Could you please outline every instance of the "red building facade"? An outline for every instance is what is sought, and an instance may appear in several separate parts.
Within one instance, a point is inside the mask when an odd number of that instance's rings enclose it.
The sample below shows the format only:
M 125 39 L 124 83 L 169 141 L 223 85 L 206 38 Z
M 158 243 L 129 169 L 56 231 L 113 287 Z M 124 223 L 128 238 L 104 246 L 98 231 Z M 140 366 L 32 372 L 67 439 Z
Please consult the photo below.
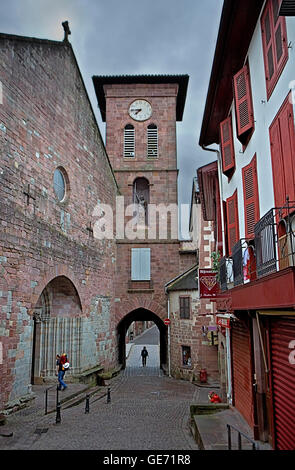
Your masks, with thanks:
M 284 1 L 249 2 L 246 9 L 243 2 L 225 1 L 223 8 L 200 137 L 200 145 L 205 149 L 212 144 L 219 144 L 215 149 L 218 160 L 219 188 L 222 202 L 220 208 L 222 215 L 221 225 L 223 244 L 219 271 L 221 291 L 217 303 L 218 313 L 230 319 L 231 387 L 231 402 L 240 412 L 252 428 L 255 438 L 269 442 L 277 450 L 294 450 L 295 420 L 294 410 L 290 404 L 290 397 L 295 395 L 294 341 L 295 337 L 295 290 L 293 252 L 295 197 L 294 159 L 295 153 L 294 104 L 291 91 L 294 60 L 286 47 L 294 37 L 294 19 L 292 15 L 284 16 Z

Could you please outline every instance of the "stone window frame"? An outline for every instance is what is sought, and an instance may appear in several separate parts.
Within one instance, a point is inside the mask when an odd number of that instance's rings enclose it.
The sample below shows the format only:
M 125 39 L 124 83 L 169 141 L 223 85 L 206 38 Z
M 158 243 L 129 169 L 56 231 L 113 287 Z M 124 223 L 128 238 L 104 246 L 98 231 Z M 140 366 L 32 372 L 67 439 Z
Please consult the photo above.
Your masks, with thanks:
M 179 318 L 182 320 L 187 320 L 191 319 L 191 303 L 192 305 L 191 299 L 191 295 L 179 295 Z M 189 299 L 188 314 L 188 316 L 186 316 L 186 311 L 183 312 L 182 307 L 183 307 L 182 300 L 183 299 Z
M 70 190 L 69 179 L 68 175 L 64 167 L 60 166 L 59 166 L 55 168 L 53 175 L 53 189 L 54 195 L 58 202 L 58 203 L 62 204 L 68 201 L 69 197 Z M 62 199 L 60 199 L 55 189 L 55 185 L 54 176 L 58 170 L 61 175 L 62 175 L 64 183 L 64 195 Z

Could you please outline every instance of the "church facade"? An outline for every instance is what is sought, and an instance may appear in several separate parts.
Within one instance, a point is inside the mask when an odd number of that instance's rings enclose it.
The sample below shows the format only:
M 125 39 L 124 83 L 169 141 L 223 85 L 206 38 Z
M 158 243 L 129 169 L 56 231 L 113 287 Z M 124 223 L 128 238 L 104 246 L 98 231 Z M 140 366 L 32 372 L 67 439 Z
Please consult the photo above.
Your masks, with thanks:
M 92 77 L 101 113 L 106 123 L 106 146 L 103 141 L 74 53 L 66 35 L 63 42 L 1 34 L 0 71 L 1 88 L 0 121 L 0 320 L 0 410 L 9 403 L 29 393 L 32 385 L 54 378 L 56 354 L 68 353 L 73 378 L 98 366 L 111 370 L 125 365 L 125 343 L 127 330 L 133 321 L 154 322 L 160 330 L 160 356 L 162 367 L 167 366 L 168 348 L 167 327 L 164 323 L 167 313 L 166 283 L 196 263 L 196 251 L 182 250 L 178 235 L 176 122 L 182 120 L 188 81 L 188 75 Z M 113 218 L 112 233 L 101 222 L 109 208 Z

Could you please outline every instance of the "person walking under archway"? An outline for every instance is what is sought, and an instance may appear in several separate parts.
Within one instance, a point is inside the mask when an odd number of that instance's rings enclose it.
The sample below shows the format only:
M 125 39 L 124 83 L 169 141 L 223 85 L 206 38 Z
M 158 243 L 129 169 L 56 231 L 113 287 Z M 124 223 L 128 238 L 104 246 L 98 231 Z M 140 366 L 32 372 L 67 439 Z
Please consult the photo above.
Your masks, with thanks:
M 146 365 L 146 360 L 148 356 L 148 352 L 145 346 L 144 346 L 142 351 L 141 352 L 142 362 L 142 366 L 145 367 Z

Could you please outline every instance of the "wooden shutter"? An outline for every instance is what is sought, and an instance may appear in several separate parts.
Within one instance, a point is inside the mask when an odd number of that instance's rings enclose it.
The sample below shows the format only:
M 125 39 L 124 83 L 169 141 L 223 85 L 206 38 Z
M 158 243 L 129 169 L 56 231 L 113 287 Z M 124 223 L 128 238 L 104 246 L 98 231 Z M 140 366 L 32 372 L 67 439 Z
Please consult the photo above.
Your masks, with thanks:
M 150 248 L 131 248 L 131 280 L 136 281 L 150 280 Z
M 295 201 L 295 165 L 294 161 L 295 155 L 295 139 L 293 106 L 289 101 L 289 96 L 288 96 L 275 119 L 269 129 L 270 136 L 271 152 L 273 176 L 274 192 L 275 203 L 276 207 L 283 207 L 286 203 L 286 197 L 288 196 L 290 201 Z
M 232 117 L 230 116 L 220 123 L 220 133 L 221 149 L 222 155 L 223 173 L 227 174 L 228 172 L 232 171 L 235 167 L 235 162 L 234 147 L 233 140 L 232 121 Z
M 269 98 L 273 90 L 281 72 L 288 58 L 288 49 L 285 16 L 279 16 L 279 0 L 268 0 L 264 11 L 261 18 L 261 25 L 264 60 L 266 81 L 267 93 L 267 97 Z
M 280 121 L 281 142 L 282 146 L 282 151 L 284 171 L 286 196 L 288 196 L 290 201 L 295 201 L 295 161 L 294 163 L 295 155 L 295 136 L 294 121 L 293 106 L 288 99 L 287 99 L 280 113 L 279 121 Z
M 231 255 L 233 247 L 239 239 L 239 229 L 238 212 L 237 189 L 232 196 L 226 200 L 227 216 L 227 223 L 228 243 L 229 255 Z
M 250 132 L 254 127 L 254 122 L 252 100 L 251 86 L 250 81 L 249 68 L 247 64 L 234 76 L 234 89 L 235 103 L 237 123 L 237 131 L 239 139 L 242 143 L 244 143 Z
M 254 238 L 254 227 L 255 223 L 259 221 L 259 208 L 258 185 L 257 176 L 256 155 L 255 155 L 249 165 L 248 165 L 242 169 L 243 181 L 244 202 L 245 222 L 245 238 Z
M 189 319 L 190 317 L 190 297 L 181 297 L 179 298 L 180 306 L 180 318 L 185 319 Z

